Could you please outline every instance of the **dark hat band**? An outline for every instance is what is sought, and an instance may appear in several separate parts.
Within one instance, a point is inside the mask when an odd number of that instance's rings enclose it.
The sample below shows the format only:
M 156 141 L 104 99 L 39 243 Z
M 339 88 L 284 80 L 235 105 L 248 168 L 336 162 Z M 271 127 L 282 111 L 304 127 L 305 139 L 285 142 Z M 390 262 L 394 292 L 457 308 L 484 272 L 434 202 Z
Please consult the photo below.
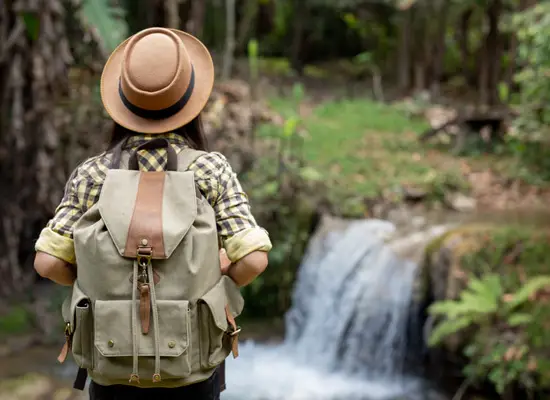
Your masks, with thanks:
M 194 89 L 195 83 L 195 74 L 193 66 L 192 68 L 190 81 L 187 89 L 181 98 L 175 103 L 167 108 L 156 110 L 150 110 L 139 107 L 131 103 L 124 94 L 122 88 L 120 79 L 119 82 L 119 94 L 122 101 L 126 108 L 136 115 L 145 119 L 156 120 L 160 120 L 168 118 L 176 114 L 183 109 L 190 99 Z

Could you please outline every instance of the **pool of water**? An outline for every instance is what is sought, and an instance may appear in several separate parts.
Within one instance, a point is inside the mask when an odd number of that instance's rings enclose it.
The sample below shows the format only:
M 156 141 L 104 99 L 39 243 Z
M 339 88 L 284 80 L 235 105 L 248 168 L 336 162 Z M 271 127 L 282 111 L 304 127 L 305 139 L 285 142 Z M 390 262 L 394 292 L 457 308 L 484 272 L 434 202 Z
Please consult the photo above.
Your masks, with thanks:
M 290 348 L 283 345 L 273 346 L 249 342 L 241 344 L 241 356 L 237 360 L 227 359 L 227 389 L 221 398 L 225 400 L 308 400 L 312 399 L 321 400 L 449 400 L 447 397 L 433 389 L 429 383 L 412 377 L 403 377 L 394 379 L 372 378 L 359 375 L 355 376 L 325 370 L 312 363 L 298 363 L 292 353 Z

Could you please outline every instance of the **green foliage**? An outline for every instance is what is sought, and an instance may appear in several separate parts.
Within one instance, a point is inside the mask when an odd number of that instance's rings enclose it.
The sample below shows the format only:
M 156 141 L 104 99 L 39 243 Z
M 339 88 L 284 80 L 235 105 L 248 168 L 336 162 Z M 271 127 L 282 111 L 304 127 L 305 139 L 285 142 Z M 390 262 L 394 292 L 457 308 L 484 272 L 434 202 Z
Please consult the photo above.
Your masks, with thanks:
M 514 121 L 515 135 L 510 138 L 510 148 L 522 163 L 524 168 L 529 167 L 534 174 L 544 181 L 550 181 L 550 101 L 550 45 L 550 2 L 541 2 L 535 6 L 515 16 L 512 21 L 512 28 L 517 34 L 519 41 L 518 55 L 520 68 L 514 79 L 521 90 L 509 98 L 520 109 L 520 116 Z M 525 171 L 523 175 L 528 175 Z
M 284 124 L 280 127 L 273 127 L 270 138 L 276 142 L 277 151 L 260 158 L 258 166 L 242 177 L 242 181 L 253 205 L 256 217 L 265 228 L 270 232 L 273 248 L 269 255 L 269 268 L 261 277 L 242 290 L 248 305 L 246 309 L 247 317 L 277 317 L 283 314 L 290 305 L 291 293 L 296 272 L 301 260 L 308 240 L 317 202 L 324 190 L 319 188 L 322 184 L 322 174 L 313 167 L 306 164 L 303 155 L 304 139 L 302 134 L 303 124 L 299 109 L 306 94 L 302 85 L 297 84 L 293 88 L 291 97 L 287 105 Z
M 21 307 L 11 307 L 8 313 L 0 317 L 0 337 L 10 335 L 14 335 L 23 333 L 29 330 L 31 326 L 32 321 L 29 312 L 25 308 Z
M 488 272 L 479 277 L 473 275 L 469 277 L 467 286 L 456 300 L 447 300 L 434 303 L 429 309 L 429 313 L 439 321 L 429 336 L 429 346 L 437 346 L 443 344 L 450 336 L 469 332 L 471 339 L 464 348 L 464 354 L 470 361 L 463 371 L 470 382 L 482 382 L 486 379 L 493 383 L 498 393 L 503 394 L 516 384 L 528 391 L 534 391 L 536 382 L 549 375 L 548 361 L 542 355 L 541 349 L 546 348 L 548 334 L 541 331 L 542 321 L 536 316 L 548 315 L 549 308 L 544 299 L 538 295 L 550 286 L 550 276 L 545 275 L 535 276 L 529 279 L 511 294 L 512 283 L 499 274 Z M 503 252 L 496 251 L 494 260 L 486 260 L 492 264 L 498 257 L 502 263 Z M 476 262 L 483 263 L 483 258 L 478 257 Z
M 39 16 L 35 13 L 29 12 L 22 12 L 21 15 L 27 32 L 32 41 L 37 41 L 40 31 L 40 20 Z
M 128 36 L 128 26 L 125 20 L 125 12 L 123 8 L 112 5 L 111 0 L 85 0 L 82 6 L 81 15 L 82 19 L 96 30 L 99 38 L 102 42 L 101 44 L 107 52 L 111 52 Z
M 248 44 L 248 55 L 250 74 L 253 81 L 257 81 L 259 74 L 259 62 L 258 64 L 259 56 L 259 45 L 257 39 L 251 39 Z

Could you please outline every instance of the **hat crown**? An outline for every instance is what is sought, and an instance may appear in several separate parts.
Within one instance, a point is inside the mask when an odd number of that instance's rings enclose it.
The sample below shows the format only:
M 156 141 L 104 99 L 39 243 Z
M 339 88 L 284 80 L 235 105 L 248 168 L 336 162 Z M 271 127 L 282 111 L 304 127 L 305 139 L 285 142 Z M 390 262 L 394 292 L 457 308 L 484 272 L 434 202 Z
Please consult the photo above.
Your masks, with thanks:
M 147 92 L 154 92 L 159 91 L 169 86 L 173 82 L 178 72 L 179 64 L 179 47 L 172 38 L 164 34 L 158 33 L 153 33 L 138 40 L 126 55 L 125 72 L 130 83 L 137 89 Z
M 178 102 L 187 90 L 191 79 L 192 65 L 182 40 L 169 29 L 161 28 L 149 28 L 135 35 L 129 42 L 124 54 L 124 60 L 121 67 L 120 87 L 124 95 L 131 104 L 140 108 L 148 110 L 159 110 L 167 108 Z

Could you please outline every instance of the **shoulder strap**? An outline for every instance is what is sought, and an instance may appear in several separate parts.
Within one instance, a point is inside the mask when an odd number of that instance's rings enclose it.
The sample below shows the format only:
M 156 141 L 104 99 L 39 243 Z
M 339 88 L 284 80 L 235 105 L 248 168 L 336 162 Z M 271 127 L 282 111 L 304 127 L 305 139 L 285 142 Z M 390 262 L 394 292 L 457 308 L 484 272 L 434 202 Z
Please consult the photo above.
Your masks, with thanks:
M 178 171 L 184 171 L 188 170 L 189 166 L 201 156 L 208 153 L 207 152 L 193 149 L 187 147 L 182 150 L 178 155 Z

